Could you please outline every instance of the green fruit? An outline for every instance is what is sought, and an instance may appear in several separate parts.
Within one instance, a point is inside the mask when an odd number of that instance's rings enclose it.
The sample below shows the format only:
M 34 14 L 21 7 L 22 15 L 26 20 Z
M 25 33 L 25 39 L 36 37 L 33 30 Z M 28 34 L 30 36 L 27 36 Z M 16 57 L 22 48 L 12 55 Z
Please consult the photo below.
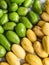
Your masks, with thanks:
M 28 12 L 28 9 L 24 7 L 19 7 L 17 12 L 19 12 L 17 13 L 21 16 L 26 16 Z
M 0 26 L 0 33 L 4 33 L 4 30 L 2 26 Z
M 2 9 L 7 9 L 7 5 L 6 1 L 2 0 L 1 2 L 0 0 L 0 5 Z
M 22 4 L 25 0 L 12 0 L 10 1 L 18 4 Z
M 38 16 L 35 12 L 31 11 L 28 13 L 28 17 L 32 24 L 35 24 L 33 25 L 37 24 L 38 20 Z
M 9 10 L 9 11 L 13 11 L 13 12 L 17 10 L 18 9 L 18 5 L 16 3 L 12 3 L 11 5 L 10 3 Z
M 25 37 L 26 33 L 26 29 L 23 23 L 18 23 L 15 29 L 17 34 L 18 34 L 19 37 Z
M 32 0 L 25 0 L 23 4 L 23 6 L 27 7 L 31 6 L 32 2 Z
M 27 17 L 21 17 L 20 20 L 25 26 L 27 28 L 31 29 L 33 26 Z
M 3 58 L 5 56 L 6 52 L 6 51 L 4 47 L 0 45 L 0 58 Z
M 3 10 L 4 15 L 5 14 L 8 13 L 8 10 Z
M 1 19 L 0 22 L 1 25 L 6 24 L 4 23 L 8 22 L 8 14 L 4 14 Z
M 11 4 L 11 0 L 4 0 L 7 2 L 8 6 Z
M 33 7 L 33 9 L 36 13 L 41 14 L 42 12 L 41 3 L 40 5 L 40 0 L 34 0 Z
M 16 25 L 16 23 L 12 22 L 8 22 L 4 24 L 3 27 L 5 30 L 14 30 L 14 28 Z
M 0 43 L 3 47 L 4 45 L 4 48 L 8 51 L 10 51 L 10 46 L 11 46 L 7 39 L 6 38 L 3 34 L 0 34 Z
M 15 22 L 19 22 L 19 15 L 15 12 L 13 12 L 9 14 L 9 18 L 10 20 Z
M 3 11 L 4 10 L 0 9 L 0 19 L 3 15 Z
M 20 44 L 20 40 L 18 36 L 15 32 L 11 31 L 7 31 L 6 36 L 10 42 L 18 44 Z

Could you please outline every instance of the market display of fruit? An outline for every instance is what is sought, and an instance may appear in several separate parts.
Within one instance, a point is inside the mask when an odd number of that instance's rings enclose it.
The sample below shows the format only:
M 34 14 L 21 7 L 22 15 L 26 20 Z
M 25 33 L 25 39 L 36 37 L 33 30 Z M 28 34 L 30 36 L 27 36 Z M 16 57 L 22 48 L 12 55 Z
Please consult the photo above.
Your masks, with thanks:
M 44 6 L 43 8 L 41 5 L 40 0 L 33 0 L 35 1 L 31 0 L 0 0 L 0 56 L 1 60 L 3 58 L 5 58 L 5 60 L 0 61 L 0 65 L 49 65 L 49 0 L 45 0 L 47 1 L 43 4 Z

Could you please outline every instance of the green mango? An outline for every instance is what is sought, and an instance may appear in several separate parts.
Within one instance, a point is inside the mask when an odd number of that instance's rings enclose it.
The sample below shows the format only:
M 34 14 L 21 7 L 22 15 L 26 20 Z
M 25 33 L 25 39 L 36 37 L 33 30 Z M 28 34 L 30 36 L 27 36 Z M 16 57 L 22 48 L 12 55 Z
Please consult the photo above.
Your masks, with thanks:
M 31 11 L 28 13 L 28 17 L 32 24 L 35 24 L 33 25 L 37 24 L 38 20 L 38 16 L 35 12 Z
M 13 12 L 17 10 L 18 9 L 18 5 L 16 3 L 12 3 L 11 5 L 10 3 L 9 10 L 9 11 L 13 11 Z
M 17 22 L 15 23 L 19 22 L 19 17 L 18 13 L 14 12 L 11 12 L 9 15 L 9 19 L 12 21 Z
M 33 7 L 32 7 L 35 12 L 39 14 L 43 13 L 42 12 L 41 3 L 40 5 L 40 0 L 34 0 Z
M 19 37 L 25 37 L 26 33 L 26 29 L 23 23 L 18 23 L 16 27 L 15 26 L 15 30 Z
M 32 0 L 25 0 L 23 4 L 24 7 L 30 7 L 32 3 Z
M 26 16 L 28 12 L 28 9 L 25 7 L 19 7 L 17 11 L 20 16 Z
M 33 26 L 27 17 L 22 17 L 20 18 L 20 22 L 22 22 L 25 26 L 27 28 L 31 29 Z
M 8 13 L 8 10 L 3 10 L 4 15 L 5 14 Z
M 8 22 L 4 24 L 3 27 L 5 30 L 14 30 L 14 28 L 16 25 L 16 23 L 12 22 Z
M 9 42 L 3 34 L 0 34 L 0 44 L 8 51 L 10 51 L 10 48 L 11 46 Z
M 7 4 L 5 0 L 1 0 L 3 1 L 0 1 L 0 7 L 3 9 L 7 9 Z
M 3 58 L 5 56 L 6 52 L 6 51 L 4 47 L 0 45 L 0 58 Z
M 18 4 L 22 4 L 25 0 L 12 0 L 10 1 Z
M 16 33 L 12 31 L 7 31 L 6 34 L 7 39 L 11 42 L 13 43 L 20 44 L 20 39 Z
M 9 18 L 8 20 L 8 14 L 4 14 L 1 19 L 0 22 L 1 25 L 6 24 L 4 23 L 8 22 Z
M 4 10 L 0 9 L 0 19 L 3 15 L 3 11 Z
M 2 26 L 0 26 L 0 33 L 4 33 L 4 30 Z

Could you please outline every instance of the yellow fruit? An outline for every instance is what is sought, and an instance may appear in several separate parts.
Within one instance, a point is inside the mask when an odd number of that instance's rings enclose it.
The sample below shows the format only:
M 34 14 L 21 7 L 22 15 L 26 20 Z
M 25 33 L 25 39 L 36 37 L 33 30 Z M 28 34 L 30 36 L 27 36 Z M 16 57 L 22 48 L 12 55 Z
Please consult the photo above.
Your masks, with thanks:
M 49 65 L 49 58 L 45 58 L 44 60 L 43 58 L 43 65 Z
M 33 30 L 38 37 L 41 38 L 44 36 L 44 35 L 40 27 L 39 26 L 35 26 L 33 29 Z
M 49 23 L 45 23 L 42 27 L 42 30 L 45 35 L 49 35 Z
M 49 15 L 49 3 L 47 1 L 47 4 L 45 6 L 45 10 Z
M 24 49 L 28 52 L 30 53 L 34 53 L 34 50 L 32 44 L 28 38 L 24 38 L 21 40 L 21 44 Z
M 10 65 L 6 62 L 1 62 L 0 65 Z
M 49 36 L 44 36 L 42 40 L 43 47 L 45 51 L 49 54 Z
M 45 12 L 43 12 L 41 16 L 41 18 L 45 21 L 49 21 L 49 14 L 48 14 Z
M 25 59 L 26 54 L 24 49 L 19 45 L 15 44 L 12 45 L 12 50 L 16 56 L 22 59 Z
M 39 21 L 37 25 L 41 27 L 47 22 L 40 20 L 42 21 Z
M 34 42 L 34 45 L 33 46 L 35 51 L 38 55 L 39 56 L 42 58 L 44 58 L 48 57 L 48 53 L 46 53 L 42 47 L 41 43 L 38 41 Z
M 20 65 L 20 63 L 18 59 L 12 52 L 8 52 L 6 55 L 6 59 L 9 64 L 12 65 Z
M 22 65 L 30 65 L 26 63 L 24 64 Z
M 30 29 L 28 29 L 27 32 L 27 36 L 31 42 L 33 42 L 37 40 L 36 34 Z
M 31 65 L 43 65 L 41 60 L 37 55 L 31 54 L 27 54 L 26 59 L 27 62 Z

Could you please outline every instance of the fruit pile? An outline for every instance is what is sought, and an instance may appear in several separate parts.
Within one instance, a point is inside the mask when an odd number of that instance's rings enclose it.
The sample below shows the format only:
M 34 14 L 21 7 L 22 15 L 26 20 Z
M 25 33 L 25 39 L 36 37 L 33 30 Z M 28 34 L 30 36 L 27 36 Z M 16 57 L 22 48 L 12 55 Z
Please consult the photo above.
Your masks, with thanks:
M 0 58 L 4 58 L 5 56 L 6 60 L 4 63 L 3 60 L 0 64 L 1 65 L 49 65 L 49 57 L 48 59 L 49 53 L 49 0 L 47 0 L 45 4 L 44 9 L 42 9 L 41 5 L 39 0 L 33 0 L 35 1 L 29 0 L 0 0 Z M 25 63 L 22 64 L 19 59 L 25 60 Z

